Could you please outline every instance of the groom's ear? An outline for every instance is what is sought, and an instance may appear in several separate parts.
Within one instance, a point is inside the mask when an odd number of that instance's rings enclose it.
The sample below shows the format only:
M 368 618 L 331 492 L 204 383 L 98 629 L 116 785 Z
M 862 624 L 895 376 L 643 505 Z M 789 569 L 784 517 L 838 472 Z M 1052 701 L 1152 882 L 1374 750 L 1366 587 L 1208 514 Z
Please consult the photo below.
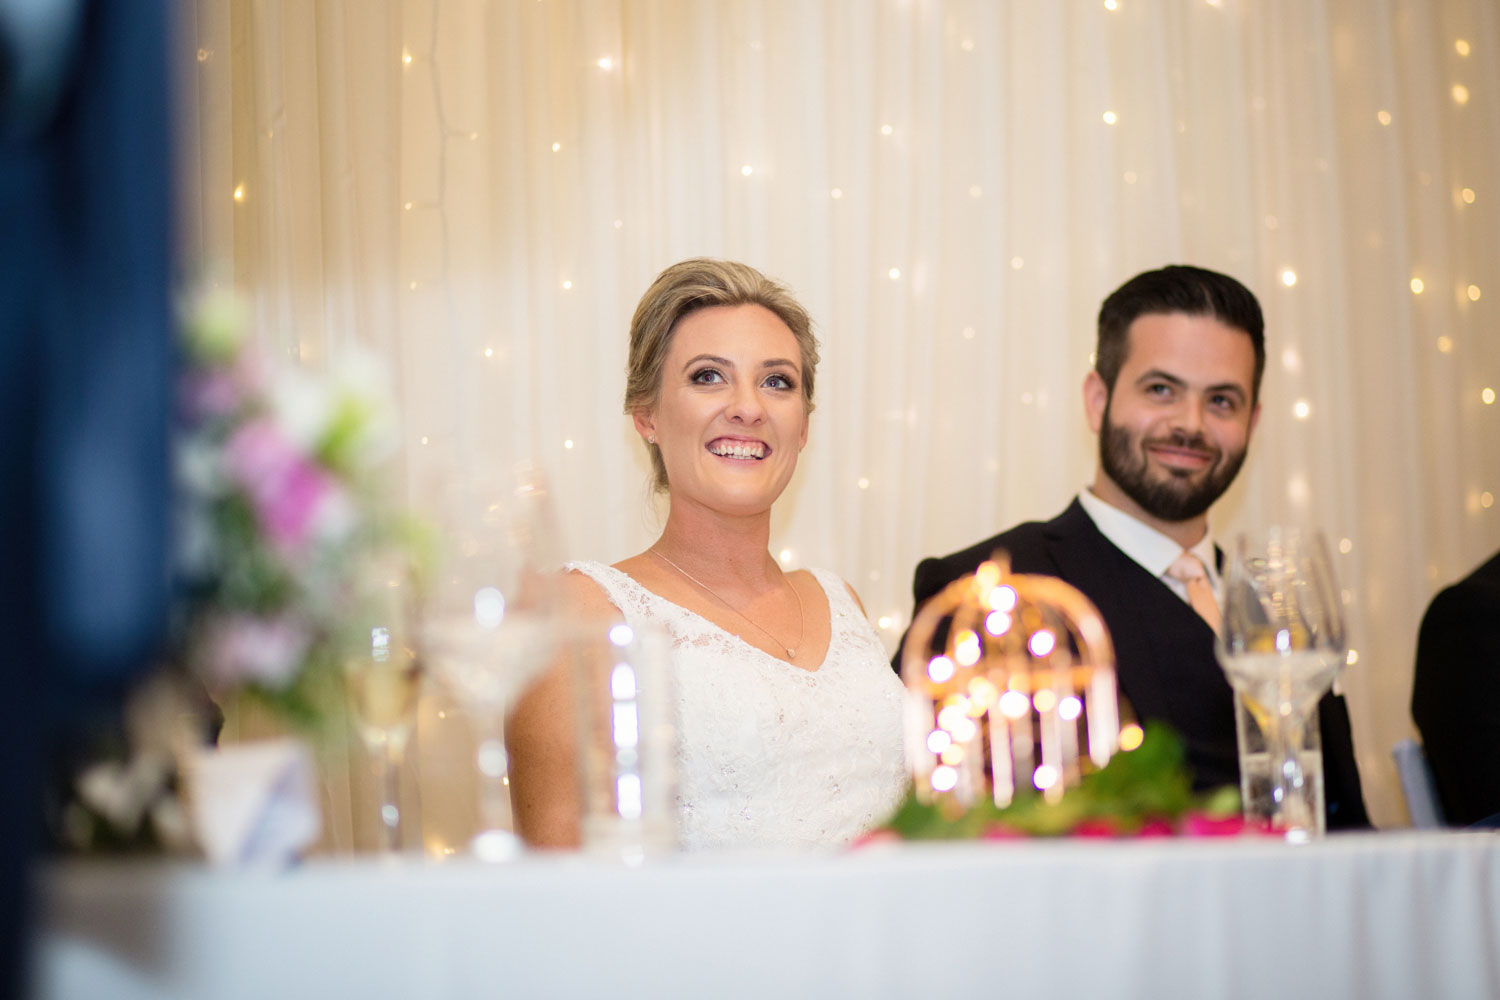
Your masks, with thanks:
M 1096 370 L 1090 370 L 1083 383 L 1083 398 L 1087 420 L 1092 431 L 1096 435 L 1101 431 L 1103 418 L 1108 405 L 1109 395 L 1109 388 Z

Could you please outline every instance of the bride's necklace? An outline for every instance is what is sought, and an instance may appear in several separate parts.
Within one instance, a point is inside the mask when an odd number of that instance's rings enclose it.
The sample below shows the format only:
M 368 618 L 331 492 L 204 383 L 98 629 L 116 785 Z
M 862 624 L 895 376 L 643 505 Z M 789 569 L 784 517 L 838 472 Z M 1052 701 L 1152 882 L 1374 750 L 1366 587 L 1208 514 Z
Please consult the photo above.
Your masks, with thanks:
M 716 592 L 653 547 L 647 551 L 660 559 L 688 580 L 718 601 L 739 617 L 771 639 L 785 650 L 788 659 L 795 659 L 797 650 L 796 646 L 789 646 L 768 630 L 740 611 Z M 799 631 L 796 645 L 800 646 L 804 636 L 805 624 L 803 604 L 797 590 L 783 574 L 783 580 L 791 590 L 797 603 L 799 615 Z

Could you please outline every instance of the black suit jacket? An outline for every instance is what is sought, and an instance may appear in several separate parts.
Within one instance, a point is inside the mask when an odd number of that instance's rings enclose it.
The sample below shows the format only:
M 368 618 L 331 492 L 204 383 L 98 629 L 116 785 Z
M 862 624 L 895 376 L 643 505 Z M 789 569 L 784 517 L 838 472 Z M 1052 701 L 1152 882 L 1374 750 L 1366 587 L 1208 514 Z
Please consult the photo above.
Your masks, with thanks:
M 1013 572 L 1058 576 L 1084 593 L 1099 609 L 1114 641 L 1118 687 L 1141 721 L 1160 719 L 1172 725 L 1183 738 L 1196 788 L 1239 783 L 1232 691 L 1215 657 L 1213 631 L 1191 606 L 1107 539 L 1077 500 L 1053 521 L 1025 523 L 950 556 L 925 559 L 916 569 L 913 587 L 916 608 L 954 580 L 971 573 L 997 550 L 1008 551 Z M 1320 704 L 1328 827 L 1337 828 L 1369 826 L 1353 752 L 1349 719 L 1343 698 L 1330 693 Z
M 1447 822 L 1465 826 L 1500 812 L 1500 557 L 1499 553 L 1466 578 L 1437 594 L 1425 614 L 1419 635 L 1411 706 L 1412 716 L 1419 729 Z

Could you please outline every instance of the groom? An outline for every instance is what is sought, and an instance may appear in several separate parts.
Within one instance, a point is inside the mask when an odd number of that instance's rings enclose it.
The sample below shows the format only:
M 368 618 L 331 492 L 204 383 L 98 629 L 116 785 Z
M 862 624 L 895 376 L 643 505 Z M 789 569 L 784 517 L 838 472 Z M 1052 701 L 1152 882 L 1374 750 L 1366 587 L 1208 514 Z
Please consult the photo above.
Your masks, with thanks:
M 1170 266 L 1133 277 L 1105 300 L 1099 314 L 1095 369 L 1086 376 L 1083 395 L 1087 419 L 1100 444 L 1095 481 L 1059 516 L 1048 522 L 1028 522 L 947 557 L 926 559 L 916 568 L 913 589 L 917 608 L 957 578 L 970 574 L 997 550 L 1008 552 L 1014 572 L 1057 576 L 1081 590 L 1099 609 L 1114 641 L 1118 686 L 1141 720 L 1163 719 L 1183 736 L 1196 788 L 1239 783 L 1232 692 L 1215 657 L 1221 555 L 1209 531 L 1208 510 L 1235 479 L 1259 415 L 1258 392 L 1265 359 L 1262 312 L 1254 295 L 1233 278 L 1197 267 Z M 1368 826 L 1343 697 L 1329 693 L 1320 704 L 1328 828 Z

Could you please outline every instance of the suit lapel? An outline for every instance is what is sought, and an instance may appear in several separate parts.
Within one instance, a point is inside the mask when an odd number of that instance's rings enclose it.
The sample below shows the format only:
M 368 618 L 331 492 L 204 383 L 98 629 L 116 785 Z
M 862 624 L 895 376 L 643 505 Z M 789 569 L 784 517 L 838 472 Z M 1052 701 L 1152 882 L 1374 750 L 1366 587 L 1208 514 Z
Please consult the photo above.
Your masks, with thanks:
M 1184 656 L 1184 650 L 1212 649 L 1213 631 L 1193 609 L 1110 542 L 1076 501 L 1046 528 L 1049 551 L 1063 578 L 1072 582 L 1092 600 L 1110 628 L 1115 650 L 1120 687 L 1142 719 L 1156 717 L 1178 720 L 1194 718 L 1205 688 L 1214 691 L 1228 686 L 1216 669 L 1207 677 L 1202 656 Z

